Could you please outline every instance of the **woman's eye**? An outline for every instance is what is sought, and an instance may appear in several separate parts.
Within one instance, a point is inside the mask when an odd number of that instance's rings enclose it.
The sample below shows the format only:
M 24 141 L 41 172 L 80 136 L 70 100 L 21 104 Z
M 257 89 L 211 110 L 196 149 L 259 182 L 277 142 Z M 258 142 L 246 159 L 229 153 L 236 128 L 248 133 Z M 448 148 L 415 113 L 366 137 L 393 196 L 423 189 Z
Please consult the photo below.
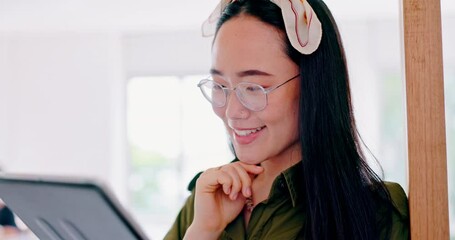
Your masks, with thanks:
M 212 89 L 218 91 L 220 91 L 225 87 L 219 84 L 213 84 L 213 85 Z
M 245 90 L 248 92 L 252 92 L 252 93 L 260 91 L 262 91 L 262 88 L 261 87 L 257 85 L 258 86 L 254 85 L 249 85 L 251 86 L 247 86 Z

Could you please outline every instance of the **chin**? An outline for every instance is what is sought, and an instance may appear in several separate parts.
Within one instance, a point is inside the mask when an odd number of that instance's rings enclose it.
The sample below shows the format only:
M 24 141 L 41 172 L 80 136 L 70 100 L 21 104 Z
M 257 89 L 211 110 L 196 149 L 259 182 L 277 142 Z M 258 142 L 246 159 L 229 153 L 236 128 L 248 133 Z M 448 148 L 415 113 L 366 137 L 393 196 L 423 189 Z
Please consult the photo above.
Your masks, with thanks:
M 256 165 L 260 164 L 263 160 L 259 159 L 257 154 L 247 154 L 237 153 L 237 158 L 243 163 L 251 165 Z

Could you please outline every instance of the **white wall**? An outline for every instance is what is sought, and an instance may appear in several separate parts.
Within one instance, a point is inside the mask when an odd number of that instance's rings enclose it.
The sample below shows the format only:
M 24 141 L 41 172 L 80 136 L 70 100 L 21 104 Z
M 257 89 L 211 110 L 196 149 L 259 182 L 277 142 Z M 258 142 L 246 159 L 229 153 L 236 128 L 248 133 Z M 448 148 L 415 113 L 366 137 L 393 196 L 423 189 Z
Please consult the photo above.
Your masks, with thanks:
M 113 150 L 111 141 L 113 121 L 111 117 L 115 96 L 112 95 L 115 78 L 111 72 L 116 66 L 113 52 L 120 49 L 112 49 L 113 37 L 106 33 L 82 33 L 70 32 L 48 33 L 2 33 L 1 45 L 3 60 L 0 64 L 0 87 L 3 100 L 0 130 L 2 137 L 2 156 L 5 169 L 12 172 L 56 174 L 63 175 L 80 175 L 104 179 L 108 179 L 113 168 L 111 163 Z
M 7 48 L 6 43 L 6 38 L 0 34 L 0 168 L 2 167 L 6 158 L 6 150 L 7 152 L 6 143 L 7 126 L 6 123 L 6 108 L 7 106 L 6 87 L 2 86 L 3 80 L 1 79 L 6 79 L 6 55 L 5 53 Z
M 123 38 L 124 54 L 124 63 L 125 71 L 129 76 L 142 75 L 187 75 L 204 73 L 208 73 L 210 65 L 211 42 L 212 38 L 203 38 L 198 28 L 193 30 L 157 31 L 141 32 L 133 32 L 125 33 Z

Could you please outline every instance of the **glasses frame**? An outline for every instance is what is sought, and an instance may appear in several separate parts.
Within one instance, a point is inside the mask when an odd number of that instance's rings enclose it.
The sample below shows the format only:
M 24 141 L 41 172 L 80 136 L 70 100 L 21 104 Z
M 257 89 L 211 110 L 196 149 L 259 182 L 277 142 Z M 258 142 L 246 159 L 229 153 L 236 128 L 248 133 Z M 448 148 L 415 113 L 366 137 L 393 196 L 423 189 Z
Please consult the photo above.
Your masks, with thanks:
M 215 81 L 209 77 L 209 78 L 202 79 L 197 85 L 203 95 L 212 105 L 212 106 L 220 108 L 225 106 L 227 102 L 227 99 L 230 94 L 230 92 L 234 91 L 240 103 L 246 108 L 252 111 L 261 111 L 265 109 L 268 104 L 268 94 L 289 82 L 295 79 L 301 75 L 299 74 L 298 74 L 293 77 L 287 80 L 282 83 L 266 88 L 265 88 L 260 85 L 255 83 L 245 82 L 241 82 L 231 89 L 227 87 L 223 86 Z M 259 109 L 252 109 L 243 102 L 239 91 L 237 91 L 239 85 L 241 85 L 242 84 L 251 84 L 256 86 L 260 88 L 263 92 L 265 96 L 265 103 L 263 107 Z M 202 87 L 208 82 L 212 82 L 215 85 L 217 85 L 223 90 L 224 94 L 224 100 L 222 104 L 217 105 L 213 103 L 211 99 L 207 96 Z

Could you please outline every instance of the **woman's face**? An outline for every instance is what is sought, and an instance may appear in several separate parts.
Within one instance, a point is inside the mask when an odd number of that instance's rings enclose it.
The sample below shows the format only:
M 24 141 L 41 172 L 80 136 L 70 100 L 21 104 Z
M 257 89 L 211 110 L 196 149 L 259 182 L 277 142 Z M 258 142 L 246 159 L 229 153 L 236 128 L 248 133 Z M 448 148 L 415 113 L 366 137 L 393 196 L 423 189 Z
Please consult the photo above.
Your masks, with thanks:
M 239 16 L 225 22 L 219 30 L 214 41 L 212 52 L 212 76 L 215 81 L 231 89 L 241 82 L 249 82 L 259 84 L 265 88 L 278 85 L 295 76 L 299 73 L 299 68 L 284 52 L 285 47 L 280 31 L 250 16 Z M 224 107 L 213 107 L 214 111 L 223 121 L 234 146 L 238 158 L 243 162 L 251 164 L 258 164 L 266 160 L 276 160 L 290 158 L 293 151 L 299 149 L 298 134 L 299 76 L 268 94 L 268 104 L 264 110 L 256 112 L 248 109 L 240 103 L 235 93 L 231 92 Z

